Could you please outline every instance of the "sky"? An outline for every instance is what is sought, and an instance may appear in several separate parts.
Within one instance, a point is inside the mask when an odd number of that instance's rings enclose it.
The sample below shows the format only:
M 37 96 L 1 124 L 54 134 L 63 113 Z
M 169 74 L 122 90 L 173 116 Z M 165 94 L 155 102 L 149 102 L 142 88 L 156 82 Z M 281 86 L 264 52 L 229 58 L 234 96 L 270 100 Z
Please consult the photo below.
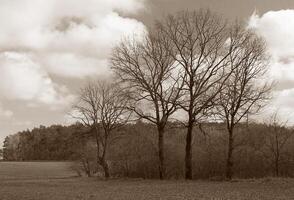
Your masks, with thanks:
M 67 115 L 76 98 L 77 93 L 82 86 L 90 79 L 104 78 L 110 75 L 108 60 L 112 47 L 124 37 L 139 35 L 145 32 L 147 27 L 152 25 L 154 21 L 161 18 L 170 13 L 174 13 L 181 10 L 195 10 L 201 8 L 208 8 L 231 20 L 237 19 L 245 22 L 248 27 L 255 29 L 258 34 L 265 38 L 268 45 L 268 51 L 271 56 L 269 76 L 277 82 L 273 92 L 273 99 L 268 109 L 261 114 L 263 116 L 268 115 L 267 111 L 276 109 L 281 113 L 283 118 L 288 120 L 290 124 L 294 124 L 294 7 L 294 0 L 288 0 L 153 0 L 38 0 L 0 0 L 0 122 L 0 142 L 8 135 L 26 129 L 30 129 L 39 125 L 68 124 L 72 122 Z

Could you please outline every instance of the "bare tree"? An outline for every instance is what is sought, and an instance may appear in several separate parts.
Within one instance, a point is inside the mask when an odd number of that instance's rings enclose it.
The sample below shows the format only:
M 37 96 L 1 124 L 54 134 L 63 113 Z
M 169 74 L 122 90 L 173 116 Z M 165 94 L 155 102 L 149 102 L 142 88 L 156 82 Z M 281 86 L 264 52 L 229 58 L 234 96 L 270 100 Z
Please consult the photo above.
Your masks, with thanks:
M 183 90 L 185 94 L 181 107 L 187 114 L 188 118 L 185 124 L 187 128 L 186 139 L 185 172 L 185 179 L 192 179 L 192 134 L 195 123 L 199 122 L 202 116 L 207 114 L 207 110 L 214 105 L 214 100 L 222 88 L 223 83 L 228 76 L 228 71 L 224 69 L 226 65 L 225 62 L 230 50 L 229 48 L 225 48 L 225 44 L 227 39 L 227 26 L 225 21 L 220 17 L 208 11 L 199 10 L 201 11 L 189 12 L 182 12 L 172 16 L 168 16 L 165 21 L 158 23 L 158 26 L 164 35 L 170 41 L 172 49 L 171 52 L 173 59 L 181 66 L 185 73 Z
M 263 152 L 266 158 L 270 160 L 275 176 L 280 176 L 281 174 L 280 170 L 281 166 L 280 167 L 283 158 L 285 155 L 286 145 L 288 141 L 293 134 L 293 130 L 287 128 L 287 122 L 281 122 L 278 118 L 278 112 L 275 112 L 271 117 L 270 122 L 267 126 L 268 131 L 265 134 L 265 146 L 269 153 Z
M 130 112 L 127 108 L 128 102 L 124 95 L 118 87 L 114 84 L 106 82 L 89 83 L 86 87 L 81 89 L 80 98 L 79 102 L 74 107 L 75 118 L 79 119 L 95 133 L 96 144 L 97 150 L 97 166 L 102 166 L 106 178 L 110 177 L 109 167 L 106 159 L 106 155 L 110 137 L 114 130 L 120 127 L 125 124 L 128 120 L 130 116 Z
M 122 42 L 119 46 L 114 49 L 111 60 L 113 69 L 118 76 L 125 89 L 128 93 L 129 100 L 134 103 L 129 108 L 136 113 L 138 117 L 156 125 L 158 133 L 158 145 L 159 167 L 159 175 L 160 179 L 163 179 L 165 175 L 164 136 L 166 126 L 168 121 L 178 108 L 178 99 L 180 99 L 181 92 L 181 88 L 183 85 L 182 74 L 175 64 L 171 52 L 172 47 L 170 41 L 163 37 L 163 35 L 160 30 L 155 28 L 148 33 L 141 41 L 135 40 L 127 40 Z
M 219 94 L 219 107 L 217 107 L 218 112 L 217 113 L 226 124 L 228 135 L 228 148 L 226 166 L 226 178 L 231 180 L 232 176 L 234 141 L 234 130 L 237 124 L 239 123 L 249 115 L 257 113 L 269 97 L 269 92 L 272 84 L 264 83 L 261 80 L 267 69 L 267 60 L 265 44 L 262 39 L 251 31 L 244 28 L 238 24 L 234 24 L 231 29 L 229 37 L 229 41 L 230 49 L 232 50 L 227 58 L 228 69 L 232 70 L 232 72 L 226 81 L 223 88 Z

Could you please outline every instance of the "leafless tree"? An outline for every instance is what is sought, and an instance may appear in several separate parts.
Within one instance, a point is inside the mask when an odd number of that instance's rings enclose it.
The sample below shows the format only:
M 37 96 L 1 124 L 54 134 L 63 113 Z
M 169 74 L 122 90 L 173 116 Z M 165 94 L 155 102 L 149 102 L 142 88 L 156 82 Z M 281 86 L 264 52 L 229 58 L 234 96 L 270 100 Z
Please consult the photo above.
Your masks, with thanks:
M 159 173 L 160 179 L 163 179 L 165 175 L 164 142 L 164 135 L 167 123 L 171 117 L 179 107 L 179 101 L 181 94 L 181 88 L 183 85 L 183 75 L 176 65 L 172 56 L 171 55 L 172 45 L 157 28 L 154 28 L 139 41 L 133 39 L 124 41 L 114 49 L 111 60 L 112 64 L 112 68 L 119 78 L 121 83 L 128 92 L 129 101 L 133 102 L 130 109 L 136 113 L 139 118 L 156 125 L 158 133 L 158 145 L 159 167 Z
M 168 16 L 164 21 L 158 22 L 158 26 L 166 39 L 170 40 L 171 46 L 173 49 L 171 51 L 172 56 L 176 63 L 180 65 L 185 74 L 184 79 L 184 85 L 183 90 L 185 94 L 181 107 L 187 114 L 188 118 L 185 124 L 187 128 L 186 139 L 185 172 L 186 179 L 192 179 L 192 134 L 195 123 L 199 122 L 202 116 L 207 114 L 208 109 L 214 105 L 214 100 L 222 88 L 224 81 L 229 75 L 227 70 L 225 70 L 226 62 L 230 49 L 224 47 L 227 39 L 227 26 L 225 21 L 219 16 L 207 10 L 206 11 L 200 10 L 201 11 L 189 12 L 181 12 L 175 15 Z
M 232 176 L 233 159 L 232 157 L 234 149 L 234 130 L 237 124 L 239 123 L 249 115 L 257 113 L 269 97 L 269 93 L 272 84 L 266 82 L 262 82 L 262 79 L 267 70 L 267 57 L 265 51 L 266 51 L 265 42 L 253 32 L 244 28 L 239 24 L 234 24 L 230 30 L 229 41 L 229 45 L 231 50 L 226 62 L 232 72 L 226 81 L 223 88 L 219 94 L 219 105 L 217 108 L 218 112 L 217 113 L 226 124 L 228 135 L 228 148 L 226 166 L 226 178 L 231 180 Z
M 287 126 L 287 122 L 281 122 L 278 118 L 278 112 L 276 112 L 270 117 L 270 122 L 267 126 L 268 130 L 265 134 L 265 146 L 269 153 L 263 152 L 266 158 L 267 158 L 271 161 L 271 165 L 273 166 L 275 176 L 280 176 L 281 174 L 280 170 L 280 166 L 282 159 L 285 154 L 286 145 L 288 141 L 293 134 L 293 130 L 286 127 Z
M 91 129 L 95 134 L 96 143 L 97 151 L 97 166 L 102 166 L 106 178 L 110 177 L 108 162 L 107 164 L 106 155 L 110 137 L 114 130 L 120 127 L 125 124 L 128 120 L 131 114 L 127 108 L 128 106 L 128 102 L 124 95 L 118 87 L 113 83 L 111 83 L 104 81 L 94 83 L 90 83 L 85 87 L 81 89 L 80 98 L 78 103 L 74 107 L 74 117 L 78 119 Z

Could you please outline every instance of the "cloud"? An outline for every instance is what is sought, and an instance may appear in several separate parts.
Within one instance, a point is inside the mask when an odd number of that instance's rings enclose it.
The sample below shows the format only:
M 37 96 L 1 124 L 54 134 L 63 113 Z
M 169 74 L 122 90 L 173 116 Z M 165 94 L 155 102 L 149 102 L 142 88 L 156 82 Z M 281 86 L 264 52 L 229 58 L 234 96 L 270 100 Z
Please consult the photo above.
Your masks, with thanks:
M 273 95 L 273 98 L 269 103 L 261 112 L 257 117 L 258 121 L 263 122 L 268 122 L 273 114 L 277 112 L 278 112 L 279 116 L 279 120 L 283 122 L 288 122 L 289 125 L 293 125 L 294 121 L 294 111 L 293 113 L 294 103 L 293 101 L 294 97 L 294 88 L 290 88 L 292 89 L 286 89 L 278 91 L 274 91 L 272 97 Z
M 107 74 L 109 70 L 107 66 L 107 60 L 105 59 L 96 59 L 92 57 L 86 57 L 81 55 L 77 55 L 70 53 L 52 53 L 47 55 L 44 57 L 45 61 L 47 64 L 47 71 L 52 74 L 70 77 L 73 78 L 82 78 L 88 76 L 95 76 L 101 74 Z M 61 62 L 62 63 L 62 67 L 60 67 Z M 99 69 L 98 71 L 98 67 L 99 65 Z
M 144 8 L 144 0 L 55 0 L 2 0 L 0 8 L 0 22 L 1 26 L 0 33 L 0 90 L 2 98 L 26 101 L 30 107 L 36 107 L 40 103 L 54 106 L 59 105 L 64 105 L 74 99 L 67 87 L 57 82 L 65 78 L 82 78 L 95 77 L 109 73 L 109 69 L 107 60 L 113 46 L 124 36 L 139 35 L 146 31 L 142 23 L 134 19 L 122 16 L 118 13 L 129 14 L 133 14 Z
M 293 22 L 294 14 L 294 10 L 280 10 L 278 11 L 270 11 L 260 16 L 255 13 L 250 17 L 249 22 L 249 27 L 254 28 L 257 32 L 259 34 L 264 37 L 267 43 L 269 51 L 272 57 L 271 66 L 271 74 L 277 79 L 282 82 L 285 81 L 294 81 L 294 73 L 290 73 L 294 71 L 294 20 Z
M 0 104 L 0 118 L 5 119 L 11 119 L 12 118 L 14 114 L 13 111 L 9 110 L 3 108 L 2 104 Z
M 290 116 L 290 113 L 294 113 L 294 106 L 293 102 L 294 94 L 294 20 L 294 10 L 280 10 L 278 11 L 271 11 L 267 12 L 260 16 L 255 13 L 251 16 L 248 23 L 249 27 L 255 29 L 257 33 L 263 37 L 267 43 L 268 47 L 269 54 L 271 55 L 270 66 L 270 76 L 274 78 L 277 82 L 276 90 L 273 95 L 274 97 L 272 104 L 267 108 L 270 110 L 278 110 L 288 116 Z M 292 114 L 291 123 L 294 123 L 294 117 Z
M 3 98 L 15 100 L 20 100 L 47 104 L 51 105 L 55 105 L 64 104 L 70 98 L 71 98 L 69 94 L 67 94 L 66 87 L 55 84 L 45 70 L 33 60 L 32 56 L 24 53 L 12 52 L 6 52 L 0 54 L 0 77 L 1 81 L 0 86 L 0 91 Z
M 145 8 L 144 0 L 1 0 L 0 13 L 0 100 L 0 119 L 8 119 L 0 122 L 2 136 L 16 131 L 22 128 L 27 128 L 42 124 L 60 123 L 69 106 L 75 99 L 75 92 L 82 83 L 90 78 L 105 77 L 109 71 L 107 60 L 112 48 L 121 38 L 136 35 L 140 35 L 145 32 L 145 26 L 140 22 L 128 16 L 135 14 Z
M 123 17 L 118 13 L 135 13 L 144 8 L 144 1 L 140 0 L 61 0 L 2 0 L 0 10 L 0 22 L 1 26 L 0 35 L 0 50 L 5 51 L 19 51 L 28 52 L 36 57 L 35 61 L 50 73 L 65 77 L 81 78 L 88 76 L 106 73 L 107 63 L 104 61 L 107 59 L 112 47 L 124 36 L 135 35 L 141 35 L 145 30 L 144 24 L 134 19 Z
M 294 23 L 293 19 L 294 15 L 294 10 L 280 10 L 278 11 L 270 11 L 260 16 L 256 14 L 252 15 L 249 21 L 249 25 L 257 30 L 266 40 L 270 49 L 271 53 L 275 56 L 282 58 L 280 59 L 285 59 L 293 57 L 294 53 L 294 37 L 293 39 Z

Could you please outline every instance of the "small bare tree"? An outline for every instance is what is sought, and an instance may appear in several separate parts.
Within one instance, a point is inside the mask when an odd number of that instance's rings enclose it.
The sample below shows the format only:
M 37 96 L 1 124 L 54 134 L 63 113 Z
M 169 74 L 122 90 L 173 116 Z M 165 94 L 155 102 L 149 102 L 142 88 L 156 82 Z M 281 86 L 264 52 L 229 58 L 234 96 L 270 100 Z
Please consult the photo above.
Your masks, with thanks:
M 285 156 L 286 145 L 291 136 L 293 136 L 293 130 L 290 129 L 285 126 L 287 126 L 287 122 L 281 122 L 278 118 L 278 112 L 275 112 L 271 117 L 270 122 L 267 126 L 267 131 L 265 134 L 265 146 L 269 153 L 263 152 L 266 158 L 270 160 L 275 176 L 280 176 L 281 174 L 280 166 L 284 156 Z
M 103 81 L 95 83 L 90 83 L 85 87 L 81 89 L 80 98 L 78 103 L 74 107 L 75 118 L 81 121 L 93 131 L 95 135 L 97 151 L 97 166 L 102 166 L 106 178 L 110 177 L 109 167 L 106 159 L 106 155 L 108 147 L 109 141 L 114 130 L 120 127 L 125 124 L 128 120 L 131 114 L 127 108 L 128 106 L 128 102 L 124 95 L 119 88 L 115 84 Z
M 170 41 L 172 48 L 170 52 L 175 62 L 180 65 L 184 72 L 184 85 L 183 90 L 185 94 L 182 102 L 181 107 L 187 114 L 188 118 L 184 125 L 187 127 L 186 140 L 185 171 L 185 179 L 192 179 L 192 136 L 194 124 L 199 122 L 202 116 L 207 114 L 207 110 L 214 105 L 214 101 L 218 93 L 222 90 L 223 83 L 228 76 L 228 71 L 224 69 L 226 66 L 225 62 L 230 50 L 229 48 L 225 48 L 225 44 L 227 39 L 227 26 L 225 21 L 220 17 L 208 11 L 199 10 L 201 11 L 189 12 L 181 12 L 175 15 L 168 16 L 164 21 L 158 22 L 158 26 L 166 39 Z
M 154 29 L 149 31 L 148 35 L 145 36 L 142 41 L 128 40 L 124 41 L 114 49 L 113 54 L 111 59 L 112 63 L 112 68 L 119 78 L 126 91 L 127 89 L 129 100 L 133 104 L 129 108 L 136 113 L 139 118 L 143 119 L 155 125 L 156 125 L 158 133 L 158 145 L 159 167 L 159 175 L 160 179 L 163 179 L 165 175 L 164 137 L 165 129 L 168 121 L 178 108 L 181 91 L 183 77 L 180 71 L 175 64 L 171 52 L 172 47 L 170 41 L 166 39 L 159 29 Z
M 238 24 L 232 26 L 229 37 L 229 45 L 231 50 L 229 55 L 227 58 L 228 69 L 232 71 L 229 77 L 226 81 L 223 88 L 219 94 L 219 105 L 217 108 L 218 112 L 217 113 L 226 124 L 228 135 L 228 148 L 226 166 L 226 178 L 231 180 L 232 176 L 233 159 L 232 157 L 234 149 L 234 130 L 237 124 L 239 123 L 249 115 L 257 113 L 269 97 L 269 92 L 272 84 L 264 83 L 261 80 L 267 69 L 267 60 L 265 44 L 262 39 L 251 31 L 244 28 Z

